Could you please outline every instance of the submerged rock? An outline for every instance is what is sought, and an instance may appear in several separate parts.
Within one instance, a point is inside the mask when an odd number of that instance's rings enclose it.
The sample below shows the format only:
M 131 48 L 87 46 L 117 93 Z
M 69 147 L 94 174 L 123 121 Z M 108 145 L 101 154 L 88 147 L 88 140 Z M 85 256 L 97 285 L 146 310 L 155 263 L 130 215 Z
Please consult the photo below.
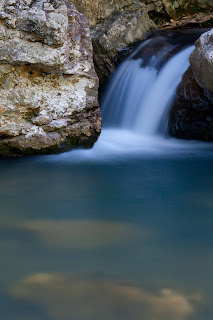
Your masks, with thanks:
M 157 27 L 154 22 L 149 18 L 145 4 L 136 0 L 108 0 L 104 1 L 100 0 L 85 0 L 81 1 L 77 0 L 73 0 L 79 11 L 83 12 L 88 18 L 91 29 L 94 51 L 94 60 L 97 73 L 101 82 L 104 83 L 112 72 L 115 70 L 116 59 L 119 55 L 123 51 L 136 42 L 145 38 L 147 32 Z
M 87 17 L 89 24 L 91 28 L 95 27 L 98 23 L 102 22 L 106 19 L 118 12 L 121 11 L 139 1 L 131 0 L 104 0 L 106 1 L 100 0 L 69 0 L 74 3 L 79 12 L 81 12 Z
M 12 1 L 8 0 L 0 3 L 0 133 L 0 155 L 10 155 L 60 152 L 78 146 L 92 146 L 101 132 L 101 121 L 98 103 L 98 79 L 94 69 L 92 44 L 87 20 L 84 15 L 79 13 L 72 4 L 67 4 L 67 0 L 36 1 L 30 0 Z

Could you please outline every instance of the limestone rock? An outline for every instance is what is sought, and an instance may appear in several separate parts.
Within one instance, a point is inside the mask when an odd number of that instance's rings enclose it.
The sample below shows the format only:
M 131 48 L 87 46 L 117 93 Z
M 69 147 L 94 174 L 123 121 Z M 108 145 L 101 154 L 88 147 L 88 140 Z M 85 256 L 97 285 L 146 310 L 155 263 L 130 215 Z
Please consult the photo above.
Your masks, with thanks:
M 109 8 L 107 12 L 108 17 L 94 26 L 91 32 L 93 40 L 94 56 L 94 60 L 97 73 L 102 84 L 115 69 L 116 58 L 122 51 L 127 49 L 128 47 L 136 42 L 145 38 L 147 32 L 155 28 L 156 27 L 153 21 L 149 17 L 147 13 L 146 6 L 138 1 L 130 0 L 121 0 L 117 2 L 107 0 L 104 6 L 108 5 Z M 110 11 L 110 3 L 112 7 Z M 111 11 L 112 15 L 109 15 Z
M 84 15 L 79 13 L 72 4 L 67 4 L 67 0 L 25 0 L 21 1 L 15 0 L 0 1 L 0 155 L 47 153 L 64 151 L 77 145 L 91 146 L 97 138 L 101 129 L 101 121 L 97 98 L 98 94 L 98 80 L 94 69 L 92 44 L 87 20 Z
M 102 84 L 106 81 L 110 74 L 114 71 L 115 67 L 116 58 L 124 52 L 127 53 L 130 47 L 139 40 L 143 40 L 147 32 L 157 27 L 155 24 L 149 17 L 147 13 L 157 22 L 167 21 L 169 20 L 174 21 L 183 14 L 191 14 L 195 12 L 205 11 L 208 13 L 213 7 L 213 0 L 104 0 L 70 0 L 68 1 L 73 2 L 79 11 L 85 14 L 88 19 L 92 32 L 94 52 L 94 60 L 97 73 Z
M 146 4 L 147 4 L 147 8 L 150 13 L 155 20 L 162 20 L 167 20 L 170 18 L 175 18 L 182 15 L 183 14 L 192 14 L 196 12 L 202 12 L 200 11 L 209 12 L 213 7 L 213 0 L 140 0 Z
M 100 22 L 108 18 L 114 14 L 132 5 L 136 2 L 140 2 L 139 1 L 129 0 L 104 0 L 106 1 L 100 0 L 70 0 L 74 3 L 79 12 L 82 12 L 87 18 L 89 22 L 90 27 L 92 28 Z
M 213 93 L 213 29 L 211 29 L 211 30 L 201 35 L 201 36 L 196 42 L 196 47 L 192 54 L 190 58 L 190 63 L 196 80 L 201 87 L 210 91 Z

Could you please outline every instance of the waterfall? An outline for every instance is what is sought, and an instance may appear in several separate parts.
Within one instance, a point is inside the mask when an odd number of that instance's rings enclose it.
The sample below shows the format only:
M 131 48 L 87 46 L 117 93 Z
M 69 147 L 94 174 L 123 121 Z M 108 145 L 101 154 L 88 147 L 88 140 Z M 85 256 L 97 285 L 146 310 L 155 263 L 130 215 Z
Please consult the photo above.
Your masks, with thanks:
M 168 137 L 167 132 L 168 114 L 170 109 L 173 104 L 178 86 L 181 81 L 182 76 L 189 66 L 189 57 L 194 47 L 194 43 L 199 34 L 195 34 L 191 33 L 187 35 L 181 32 L 178 37 L 176 33 L 171 36 L 158 36 L 143 42 L 118 68 L 112 76 L 110 80 L 101 104 L 101 109 L 103 120 L 103 126 L 101 135 L 99 139 L 92 149 L 86 150 L 75 150 L 55 156 L 47 156 L 48 161 L 77 161 L 105 161 L 123 159 L 127 157 L 143 156 L 162 156 L 175 155 L 175 157 L 184 155 L 199 155 L 202 149 L 209 152 L 213 149 L 213 144 L 194 141 L 186 141 Z
M 142 47 L 143 51 L 138 58 L 138 51 L 122 63 L 112 78 L 102 106 L 102 113 L 104 122 L 104 126 L 109 127 L 127 129 L 144 136 L 163 135 L 166 133 L 168 113 L 171 106 L 174 100 L 178 85 L 181 81 L 182 75 L 189 66 L 189 57 L 194 48 L 193 44 L 187 47 L 177 49 L 177 45 L 167 44 L 160 50 L 153 55 L 148 57 L 148 62 L 147 57 L 146 47 L 152 48 L 152 44 L 149 39 Z M 162 37 L 152 40 L 154 44 L 162 42 Z

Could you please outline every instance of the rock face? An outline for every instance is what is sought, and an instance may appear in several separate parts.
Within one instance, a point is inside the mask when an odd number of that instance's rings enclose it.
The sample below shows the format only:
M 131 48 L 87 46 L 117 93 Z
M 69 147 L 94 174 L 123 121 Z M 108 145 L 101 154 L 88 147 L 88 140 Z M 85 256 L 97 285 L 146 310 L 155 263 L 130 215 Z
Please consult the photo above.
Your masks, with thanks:
M 213 8 L 213 0 L 143 0 L 144 3 L 147 4 L 147 8 L 154 18 L 157 19 L 159 18 L 159 14 L 168 18 L 174 18 L 182 14 L 185 14 L 190 13 L 190 14 L 202 11 L 206 11 L 207 12 L 211 9 Z
M 99 23 L 108 18 L 114 14 L 125 9 L 139 1 L 129 0 L 104 0 L 106 1 L 100 0 L 69 0 L 74 3 L 79 12 L 82 12 L 87 18 L 89 22 L 90 27 L 92 28 Z
M 190 58 L 190 63 L 196 80 L 201 87 L 210 91 L 213 93 L 213 29 L 211 30 L 201 35 L 201 36 L 196 42 L 196 47 L 192 54 Z
M 213 29 L 206 33 L 202 34 L 196 43 L 196 47 L 190 58 L 191 67 L 186 72 L 183 77 L 183 79 L 178 92 L 177 100 L 170 113 L 169 122 L 169 131 L 172 136 L 189 139 L 196 139 L 209 141 L 213 141 Z
M 98 80 L 94 69 L 92 44 L 86 18 L 75 9 L 74 5 L 67 4 L 66 0 L 21 0 L 6 0 L 0 2 L 0 155 L 28 154 L 60 152 L 78 145 L 83 146 L 92 146 L 101 131 L 101 121 L 97 98 L 98 92 Z
M 153 29 L 156 27 L 153 21 L 148 16 L 145 4 L 136 0 L 108 0 L 104 1 L 100 0 L 73 0 L 79 11 L 83 12 L 87 16 L 90 25 L 92 29 L 91 32 L 93 40 L 94 56 L 95 67 L 101 83 L 105 82 L 111 73 L 115 68 L 116 57 L 124 50 L 137 41 L 143 39 L 148 31 Z
M 164 16 L 168 18 L 174 18 L 184 13 L 193 13 L 203 11 L 209 11 L 213 6 L 213 0 L 137 0 L 139 1 L 121 0 L 70 0 L 74 3 L 79 11 L 84 13 L 87 17 L 89 21 L 90 27 L 94 27 L 98 23 L 104 20 L 115 13 L 128 7 L 135 2 L 135 3 L 139 4 L 140 2 L 146 4 L 148 12 L 155 18 L 163 17 Z
M 208 141 L 213 141 L 213 96 L 209 93 L 200 87 L 196 81 L 193 73 L 191 67 L 185 72 L 183 79 L 178 92 L 178 96 L 175 105 L 172 109 L 170 113 L 169 120 L 169 133 L 173 136 L 178 138 L 189 139 L 194 139 Z

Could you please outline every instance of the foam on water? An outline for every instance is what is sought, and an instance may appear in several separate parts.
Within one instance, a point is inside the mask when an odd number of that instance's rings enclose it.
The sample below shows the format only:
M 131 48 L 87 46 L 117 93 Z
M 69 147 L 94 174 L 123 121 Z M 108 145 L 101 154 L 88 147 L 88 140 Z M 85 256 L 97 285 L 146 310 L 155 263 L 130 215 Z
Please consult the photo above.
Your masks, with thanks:
M 181 157 L 201 156 L 209 154 L 213 155 L 213 143 L 205 143 L 197 141 L 188 141 L 171 138 L 166 138 L 162 136 L 144 136 L 129 130 L 123 129 L 108 129 L 104 128 L 99 139 L 92 149 L 79 149 L 57 155 L 46 156 L 41 158 L 35 158 L 38 160 L 53 162 L 60 162 L 65 163 L 70 162 L 74 163 L 87 162 L 105 162 L 118 161 L 144 157 L 170 157 L 174 158 Z

